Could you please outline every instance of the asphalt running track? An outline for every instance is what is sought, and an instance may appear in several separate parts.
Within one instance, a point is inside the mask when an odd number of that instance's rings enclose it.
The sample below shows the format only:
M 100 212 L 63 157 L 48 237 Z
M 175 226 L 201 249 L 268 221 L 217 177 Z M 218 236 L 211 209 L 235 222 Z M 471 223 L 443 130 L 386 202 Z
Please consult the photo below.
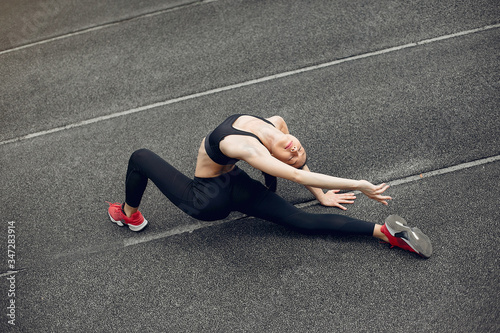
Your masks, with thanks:
M 0 134 L 3 237 L 2 285 L 4 315 L 0 321 L 2 329 L 25 332 L 138 332 L 382 332 L 391 331 L 440 332 L 498 332 L 498 301 L 499 269 L 497 260 L 499 176 L 499 7 L 494 1 L 451 3 L 384 1 L 375 5 L 365 2 L 264 2 L 219 0 L 202 2 L 80 3 L 8 1 L 0 9 L 2 35 L 0 51 L 2 130 Z M 129 153 L 144 146 L 160 153 L 187 174 L 192 174 L 199 139 L 225 116 L 235 112 L 284 116 L 309 150 L 311 169 L 340 176 L 390 183 L 393 200 L 387 208 L 360 196 L 345 214 L 379 222 L 396 212 L 423 229 L 433 240 L 434 254 L 429 261 L 362 237 L 304 236 L 265 222 L 235 214 L 217 223 L 198 223 L 167 203 L 153 186 L 148 188 L 142 210 L 152 225 L 139 234 L 112 225 L 106 217 L 104 200 L 122 201 L 123 177 Z M 282 181 L 279 185 L 280 195 L 311 212 L 332 212 L 331 208 L 320 207 L 302 187 Z M 9 224 L 15 227 L 15 256 L 8 257 Z M 8 324 L 7 307 L 15 300 L 15 327 Z M 7 265 L 14 258 L 14 269 Z

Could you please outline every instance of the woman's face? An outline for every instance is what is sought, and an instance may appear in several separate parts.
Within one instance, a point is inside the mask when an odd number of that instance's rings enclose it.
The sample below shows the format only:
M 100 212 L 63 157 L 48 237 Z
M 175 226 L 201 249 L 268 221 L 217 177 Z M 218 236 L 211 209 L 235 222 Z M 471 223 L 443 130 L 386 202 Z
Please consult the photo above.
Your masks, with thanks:
M 297 168 L 301 168 L 305 164 L 306 158 L 306 153 L 299 140 L 293 136 L 289 134 L 285 134 L 272 148 L 272 154 L 274 157 L 287 164 Z

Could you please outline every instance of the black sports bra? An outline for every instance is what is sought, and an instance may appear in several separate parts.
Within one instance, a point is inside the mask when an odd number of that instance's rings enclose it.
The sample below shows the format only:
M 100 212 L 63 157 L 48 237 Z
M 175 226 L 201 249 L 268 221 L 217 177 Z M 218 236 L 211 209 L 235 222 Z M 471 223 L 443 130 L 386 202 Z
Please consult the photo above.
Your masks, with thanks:
M 245 114 L 236 114 L 229 117 L 225 120 L 211 132 L 206 136 L 205 141 L 205 149 L 209 157 L 215 162 L 221 165 L 235 164 L 239 159 L 230 158 L 223 154 L 219 146 L 220 142 L 228 135 L 243 135 L 255 137 L 262 144 L 261 140 L 254 134 L 252 133 L 236 129 L 231 125 L 239 118 Z M 260 119 L 274 126 L 271 122 L 263 118 L 256 116 L 251 116 Z

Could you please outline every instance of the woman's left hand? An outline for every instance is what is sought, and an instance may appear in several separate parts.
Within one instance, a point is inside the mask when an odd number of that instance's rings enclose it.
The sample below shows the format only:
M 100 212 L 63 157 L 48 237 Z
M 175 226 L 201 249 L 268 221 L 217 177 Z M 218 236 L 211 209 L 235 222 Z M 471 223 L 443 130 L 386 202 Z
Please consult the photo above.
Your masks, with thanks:
M 341 191 L 339 190 L 331 190 L 327 192 L 322 196 L 321 200 L 319 200 L 322 205 L 331 207 L 335 207 L 339 208 L 343 210 L 347 210 L 347 208 L 340 204 L 350 204 L 354 203 L 354 199 L 356 199 L 356 196 L 352 193 L 337 193 Z

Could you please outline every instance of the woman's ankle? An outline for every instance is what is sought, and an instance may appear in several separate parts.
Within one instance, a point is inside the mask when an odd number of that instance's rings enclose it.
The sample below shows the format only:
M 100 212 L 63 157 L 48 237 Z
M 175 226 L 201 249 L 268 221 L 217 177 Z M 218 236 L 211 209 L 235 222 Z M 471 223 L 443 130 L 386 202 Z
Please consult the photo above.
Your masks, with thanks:
M 122 209 L 124 213 L 127 217 L 131 217 L 134 213 L 138 211 L 138 207 L 134 207 L 136 208 L 130 206 L 126 203 L 124 203 L 122 207 Z
M 381 229 L 382 225 L 376 224 L 375 225 L 373 233 L 373 237 L 374 237 L 386 242 L 390 242 L 389 241 L 387 237 L 384 233 L 382 233 Z

